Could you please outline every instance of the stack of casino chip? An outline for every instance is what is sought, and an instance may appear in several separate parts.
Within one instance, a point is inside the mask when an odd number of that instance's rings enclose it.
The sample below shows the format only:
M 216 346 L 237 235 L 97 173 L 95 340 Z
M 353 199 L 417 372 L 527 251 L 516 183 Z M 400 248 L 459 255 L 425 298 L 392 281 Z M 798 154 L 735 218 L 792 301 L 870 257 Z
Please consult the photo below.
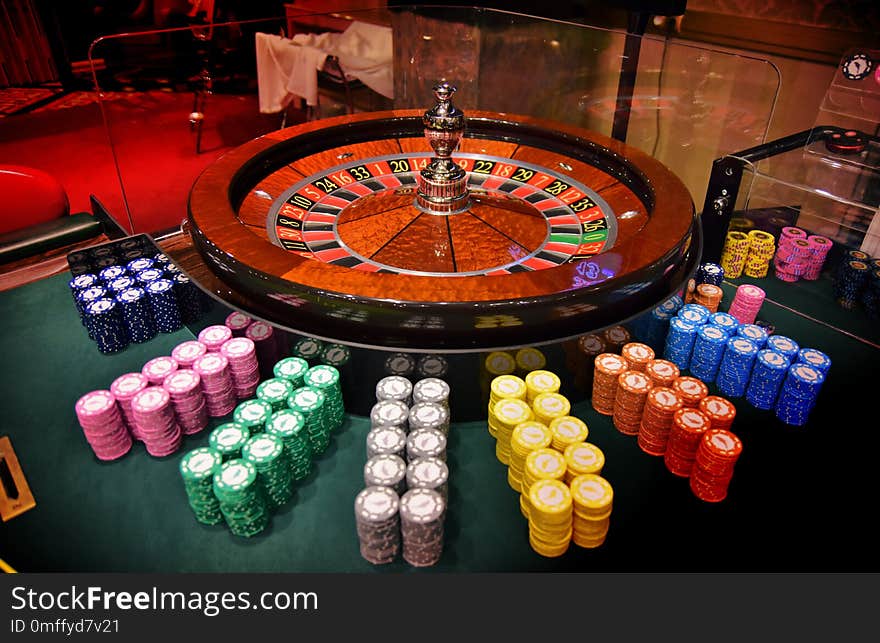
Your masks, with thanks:
M 735 336 L 728 340 L 715 383 L 721 394 L 732 398 L 742 397 L 745 393 L 751 373 L 759 348 L 757 344 L 751 340 L 740 336 Z
M 698 326 L 707 324 L 710 317 L 713 313 L 703 305 L 695 303 L 690 303 L 682 306 L 677 315 L 678 318 L 688 323 Z
M 496 439 L 495 451 L 497 459 L 504 464 L 509 464 L 511 444 L 511 436 L 515 426 L 533 419 L 534 413 L 528 403 L 523 400 L 514 398 L 502 398 L 493 405 L 489 412 L 488 421 L 489 431 Z
M 258 361 L 261 365 L 274 365 L 281 357 L 279 349 L 279 339 L 271 325 L 262 321 L 255 321 L 249 325 L 245 331 L 245 337 L 249 339 L 254 343 L 257 355 Z
M 675 415 L 684 405 L 682 399 L 672 388 L 660 386 L 651 388 L 648 393 L 639 428 L 638 437 L 638 446 L 646 453 L 657 456 L 663 456 L 666 452 Z
M 650 378 L 652 387 L 660 386 L 665 387 L 670 387 L 675 380 L 680 376 L 680 369 L 673 363 L 667 360 L 661 359 L 654 359 L 649 361 L 645 368 L 645 374 Z
M 182 431 L 175 414 L 170 395 L 165 389 L 159 386 L 148 386 L 133 397 L 131 402 L 134 419 L 139 437 L 143 442 L 148 453 L 155 457 L 162 457 L 170 455 L 178 450 L 182 442 Z
M 188 502 L 198 522 L 208 525 L 217 525 L 224 521 L 219 502 L 214 494 L 213 487 L 213 476 L 219 469 L 223 461 L 221 454 L 215 450 L 208 447 L 201 447 L 188 452 L 181 460 L 179 468 Z
M 243 459 L 232 459 L 223 463 L 213 477 L 213 488 L 226 523 L 232 534 L 242 537 L 252 537 L 263 531 L 269 525 L 270 515 L 258 479 L 258 472 L 252 463 Z
M 619 353 L 624 345 L 632 341 L 632 336 L 629 330 L 623 326 L 616 325 L 605 329 L 602 333 L 602 337 L 606 344 L 608 352 Z
M 320 390 L 310 386 L 304 386 L 294 390 L 288 399 L 288 407 L 303 414 L 305 422 L 305 429 L 309 437 L 314 454 L 323 454 L 329 446 L 332 426 L 326 405 L 326 399 L 324 393 Z
M 359 492 L 354 503 L 356 523 L 361 555 L 364 559 L 373 564 L 387 564 L 393 562 L 400 551 L 401 542 L 400 513 L 399 515 L 400 500 L 397 494 L 389 487 L 375 486 L 366 488 Z
M 175 359 L 169 356 L 161 356 L 149 360 L 143 367 L 141 371 L 151 385 L 161 386 L 167 376 L 178 369 L 178 364 Z
M 97 390 L 85 394 L 79 398 L 75 405 L 75 412 L 85 437 L 96 456 L 101 460 L 108 461 L 117 459 L 128 453 L 132 445 L 132 437 L 126 427 L 115 398 L 111 392 L 106 390 Z
M 700 284 L 696 286 L 693 302 L 697 304 L 705 307 L 712 313 L 716 313 L 723 296 L 723 292 L 720 287 L 712 284 Z
M 698 409 L 710 420 L 711 428 L 729 430 L 736 416 L 736 406 L 728 400 L 722 397 L 714 395 L 709 395 L 701 400 Z
M 68 283 L 69 288 L 80 316 L 81 318 L 83 313 L 81 304 L 79 300 L 79 294 L 90 288 L 101 286 L 100 281 L 96 275 L 89 273 L 83 273 L 74 276 Z
M 398 427 L 406 433 L 409 429 L 408 423 L 409 413 L 409 405 L 399 400 L 382 400 L 376 402 L 371 409 L 370 413 L 371 425 L 374 428 L 378 426 L 391 426 Z
M 728 311 L 728 313 L 734 317 L 742 324 L 753 324 L 762 305 L 766 295 L 764 290 L 756 286 L 749 284 L 745 284 L 738 287 L 736 293 Z
M 569 446 L 575 444 L 582 443 L 587 440 L 589 433 L 588 427 L 584 421 L 576 417 L 567 415 L 562 417 L 557 417 L 550 422 L 548 426 L 551 432 L 552 438 L 551 447 L 557 450 L 564 453 Z M 543 423 L 539 417 L 539 422 Z
M 75 299 L 82 323 L 87 329 L 90 338 L 93 339 L 91 330 L 87 322 L 86 313 L 87 306 L 101 299 L 109 298 L 108 290 L 99 284 L 97 285 L 82 289 L 76 292 Z
M 198 335 L 198 341 L 205 345 L 209 352 L 215 352 L 219 353 L 223 344 L 233 337 L 231 330 L 223 325 L 210 325 L 201 330 Z
M 342 344 L 331 343 L 324 346 L 319 357 L 320 362 L 337 368 L 341 368 L 347 364 L 351 357 L 351 352 L 350 348 Z
M 524 462 L 520 500 L 520 508 L 523 515 L 528 519 L 530 512 L 530 506 L 529 493 L 532 486 L 540 480 L 564 480 L 567 464 L 563 454 L 551 448 L 536 448 L 528 453 Z
M 604 478 L 597 474 L 586 473 L 578 476 L 571 481 L 570 488 L 573 504 L 572 542 L 578 547 L 587 548 L 596 548 L 604 543 L 610 526 L 610 519 L 613 503 L 613 490 L 610 484 Z
M 758 352 L 752 371 L 746 394 L 746 401 L 756 408 L 763 410 L 770 410 L 774 408 L 780 388 L 790 365 L 790 359 L 781 353 L 771 349 L 763 349 Z
M 558 557 L 566 552 L 571 541 L 573 529 L 573 504 L 571 490 L 563 481 L 555 480 L 540 480 L 529 486 L 529 542 L 535 552 L 545 557 Z
M 191 368 L 197 359 L 205 355 L 208 351 L 206 346 L 202 343 L 196 340 L 188 340 L 174 347 L 171 352 L 171 356 L 177 363 L 180 368 Z
M 302 414 L 291 409 L 283 409 L 272 414 L 265 424 L 265 432 L 280 439 L 284 446 L 284 450 L 293 481 L 301 480 L 308 476 L 312 467 L 312 450 L 309 437 L 305 430 L 305 419 Z
M 407 436 L 403 429 L 397 426 L 393 426 L 379 425 L 372 428 L 368 433 L 366 437 L 366 442 L 367 458 L 377 455 L 386 454 L 396 455 L 405 458 L 406 456 Z
M 115 293 L 115 299 L 121 310 L 122 317 L 128 337 L 132 343 L 143 343 L 153 338 L 157 333 L 157 327 L 152 312 L 148 295 L 142 288 L 132 287 Z M 127 278 L 117 279 L 115 283 Z
M 225 326 L 231 330 L 233 337 L 244 337 L 246 329 L 253 321 L 251 317 L 239 311 L 233 311 L 225 318 L 224 323 Z
M 547 364 L 547 359 L 543 352 L 533 347 L 526 347 L 518 350 L 515 355 L 515 360 L 518 374 L 523 377 L 528 373 L 537 370 L 541 370 L 545 368 Z
M 643 343 L 651 347 L 656 352 L 662 352 L 665 339 L 668 332 L 669 321 L 675 316 L 675 312 L 668 310 L 661 305 L 642 315 L 636 321 L 634 327 L 635 335 L 639 342 Z
M 720 502 L 727 496 L 729 484 L 733 476 L 734 467 L 742 451 L 743 445 L 739 438 L 728 430 L 712 428 L 706 431 L 699 442 L 694 465 L 690 476 L 689 485 L 694 494 L 700 499 L 707 502 Z
M 260 370 L 255 347 L 252 341 L 245 337 L 234 337 L 221 344 L 220 352 L 228 361 L 236 398 L 240 400 L 249 398 L 257 394 L 260 381 Z
M 645 371 L 648 363 L 655 358 L 655 353 L 653 349 L 645 344 L 637 342 L 631 342 L 624 345 L 621 349 L 621 355 L 627 363 L 627 370 Z
M 833 242 L 829 239 L 825 237 L 817 235 L 810 235 L 807 239 L 810 249 L 810 253 L 807 268 L 802 277 L 803 279 L 813 281 L 818 279 L 823 268 L 829 252 L 833 247 Z
M 170 333 L 180 329 L 183 324 L 172 281 L 165 279 L 160 279 L 148 283 L 145 288 L 149 302 L 152 316 L 157 332 Z
M 205 429 L 209 422 L 207 406 L 201 386 L 201 378 L 196 372 L 190 369 L 178 369 L 166 376 L 162 384 L 163 388 L 168 391 L 177 421 L 182 431 L 186 435 L 195 434 Z
M 541 394 L 550 393 L 558 393 L 561 387 L 561 380 L 556 374 L 546 370 L 536 370 L 530 372 L 525 376 L 524 380 L 526 384 L 526 400 L 529 404 L 533 404 L 535 399 Z
M 721 264 L 725 274 L 728 278 L 733 279 L 740 277 L 742 273 L 748 254 L 751 243 L 749 236 L 745 233 L 738 231 L 731 231 L 727 233 L 725 244 L 722 251 Z
M 708 382 L 714 381 L 722 360 L 728 340 L 728 335 L 724 330 L 715 326 L 705 325 L 699 327 L 690 362 L 690 370 L 693 376 Z
M 391 400 L 395 400 L 403 403 L 409 405 L 412 399 L 413 385 L 409 379 L 401 376 L 386 376 L 378 381 L 375 388 L 376 401 Z
M 697 378 L 689 376 L 680 376 L 673 382 L 671 387 L 676 394 L 682 401 L 684 407 L 697 408 L 700 401 L 709 394 L 709 390 L 706 384 Z
M 606 352 L 606 344 L 599 334 L 590 334 L 579 337 L 570 349 L 570 358 L 567 353 L 567 368 L 575 374 L 575 385 L 580 391 L 588 392 L 592 390 L 593 384 L 594 361 L 597 356 Z
M 259 484 L 261 488 L 269 510 L 274 511 L 285 505 L 292 498 L 293 490 L 292 477 L 288 459 L 284 456 L 284 445 L 281 439 L 268 433 L 262 433 L 249 438 L 242 448 L 242 459 L 252 464 L 257 472 Z
M 855 308 L 868 284 L 871 273 L 869 262 L 862 259 L 848 259 L 843 262 L 837 276 L 834 286 L 834 295 L 838 304 L 843 308 L 849 310 Z M 854 251 L 850 251 L 851 256 Z
M 273 375 L 277 378 L 284 378 L 290 381 L 296 389 L 304 386 L 303 377 L 309 368 L 309 364 L 305 359 L 298 357 L 289 357 L 279 360 L 273 367 Z
M 241 458 L 242 453 L 242 449 L 247 441 L 250 437 L 250 433 L 247 427 L 237 422 L 228 422 L 219 425 L 210 432 L 209 437 L 209 446 L 220 454 L 223 460 L 226 461 Z
M 492 419 L 495 405 L 502 399 L 513 399 L 525 401 L 527 393 L 527 388 L 524 380 L 514 375 L 499 375 L 492 380 L 490 387 L 488 407 L 488 414 L 489 418 L 488 427 L 488 431 L 493 437 L 497 438 L 496 428 L 493 424 Z
M 304 385 L 313 388 L 322 392 L 325 398 L 324 409 L 329 425 L 329 430 L 335 430 L 342 426 L 345 416 L 345 410 L 339 372 L 335 367 L 324 364 L 319 364 L 310 368 L 304 375 Z
M 134 396 L 150 384 L 149 380 L 140 372 L 131 372 L 119 376 L 111 383 L 110 390 L 117 402 L 125 424 L 132 433 L 132 437 L 139 440 L 140 438 L 137 432 L 137 428 L 131 406 L 131 401 Z
M 204 393 L 209 417 L 222 417 L 232 412 L 236 405 L 237 400 L 234 385 L 227 358 L 218 353 L 210 352 L 194 361 L 192 368 L 201 378 L 202 389 Z
M 522 493 L 525 462 L 527 457 L 533 450 L 549 448 L 552 442 L 552 434 L 547 426 L 535 421 L 526 421 L 516 426 L 511 434 L 510 445 L 510 455 L 508 465 L 508 484 L 518 493 Z
M 651 379 L 642 372 L 629 370 L 623 372 L 618 378 L 618 387 L 615 398 L 612 420 L 615 427 L 620 432 L 626 435 L 638 435 L 644 409 L 651 386 Z
M 446 358 L 440 355 L 432 354 L 421 356 L 417 359 L 415 373 L 419 378 L 432 377 L 441 378 L 446 376 L 448 369 L 448 362 Z
M 749 232 L 750 245 L 744 267 L 743 274 L 748 277 L 755 278 L 763 278 L 767 276 L 770 263 L 774 256 L 775 252 L 775 237 L 768 232 L 756 229 Z
M 684 407 L 675 412 L 666 450 L 664 454 L 664 462 L 668 470 L 675 475 L 681 477 L 688 477 L 693 469 L 699 442 L 705 432 L 711 428 L 710 419 L 698 409 Z
M 415 488 L 407 491 L 400 499 L 400 524 L 403 559 L 411 565 L 418 567 L 432 566 L 438 563 L 442 555 L 444 540 L 444 525 L 446 513 L 446 503 L 441 494 L 431 489 Z
M 448 383 L 441 379 L 430 377 L 418 380 L 413 386 L 412 393 L 412 400 L 415 405 L 422 402 L 436 404 L 448 408 L 449 404 L 450 387 Z
M 262 399 L 248 399 L 237 404 L 233 411 L 233 420 L 237 423 L 247 428 L 251 436 L 265 431 L 267 423 L 275 411 L 272 404 Z
M 207 298 L 204 294 L 187 275 L 180 273 L 178 268 L 171 263 L 166 271 L 172 283 L 174 295 L 182 324 L 192 323 L 199 319 L 203 312 L 204 302 Z
M 140 271 L 131 273 L 141 287 L 145 288 L 152 282 L 164 279 L 164 271 L 161 269 L 154 266 Z
M 566 472 L 564 478 L 565 484 L 570 484 L 576 476 L 587 474 L 601 474 L 605 464 L 605 457 L 603 452 L 595 445 L 588 442 L 570 443 L 563 452 L 563 456 L 566 462 Z
M 757 345 L 759 349 L 764 348 L 769 336 L 767 331 L 760 326 L 753 324 L 744 324 L 737 328 L 736 335 L 742 337 L 749 339 Z
M 807 347 L 799 349 L 796 358 L 791 361 L 807 364 L 819 370 L 823 375 L 827 375 L 831 365 L 831 360 L 828 355 L 814 348 Z
M 812 249 L 808 241 L 803 238 L 795 238 L 790 240 L 781 242 L 773 261 L 775 275 L 779 280 L 787 282 L 794 282 L 801 278 L 809 270 L 812 254 Z
M 558 393 L 541 393 L 532 401 L 532 408 L 535 419 L 543 423 L 548 426 L 556 419 L 568 416 L 571 409 L 570 401 L 564 396 Z
M 300 337 L 294 344 L 291 350 L 293 356 L 303 359 L 310 363 L 319 359 L 324 349 L 324 345 L 322 341 L 311 337 Z
M 707 321 L 707 324 L 722 328 L 727 334 L 729 336 L 735 334 L 740 324 L 739 320 L 735 317 L 725 312 L 717 312 L 710 315 Z
M 98 350 L 103 354 L 109 354 L 119 352 L 125 349 L 129 343 L 129 338 L 121 312 L 121 308 L 114 299 L 102 298 L 86 304 L 84 308 L 84 319 L 89 335 L 96 343 Z
M 415 404 L 409 409 L 408 424 L 411 431 L 422 428 L 436 430 L 448 436 L 450 424 L 450 416 L 449 409 L 444 406 L 430 402 L 420 402 Z
M 261 382 L 256 389 L 256 393 L 257 399 L 262 400 L 270 405 L 273 412 L 281 410 L 287 407 L 287 399 L 295 389 L 292 383 L 288 380 L 284 378 L 271 378 Z
M 723 281 L 724 275 L 724 271 L 722 267 L 715 263 L 706 262 L 699 265 L 695 277 L 695 281 L 697 285 L 702 284 L 708 284 L 716 286 L 720 286 Z
M 696 339 L 699 325 L 686 321 L 679 317 L 675 317 L 670 322 L 663 353 L 663 359 L 672 362 L 681 370 L 685 370 L 689 368 L 691 356 Z
M 406 475 L 407 465 L 403 458 L 396 455 L 384 454 L 370 457 L 365 464 L 363 473 L 365 486 L 384 486 L 392 488 L 399 495 L 403 495 L 407 488 L 407 482 Z
M 446 460 L 446 456 L 447 438 L 442 432 L 431 429 L 414 429 L 407 435 L 406 444 L 406 460 L 410 461 L 421 458 L 435 457 L 444 461 Z
M 490 389 L 492 381 L 497 377 L 503 375 L 513 375 L 516 370 L 516 364 L 514 356 L 509 353 L 501 351 L 492 352 L 487 355 L 482 355 L 479 362 L 480 366 L 479 382 L 482 399 L 485 399 L 490 396 Z
M 618 387 L 618 378 L 626 369 L 626 362 L 621 356 L 611 353 L 602 353 L 595 358 L 592 394 L 592 406 L 598 414 L 613 416 L 615 399 Z
M 776 416 L 783 422 L 792 426 L 802 426 L 806 424 L 824 380 L 825 376 L 819 369 L 805 363 L 795 363 L 789 369 L 783 382 L 775 408 Z
M 876 320 L 880 319 L 880 268 L 872 268 L 872 270 L 868 279 L 867 284 L 862 293 L 861 301 L 865 309 L 866 313 L 871 319 Z
M 772 335 L 767 337 L 764 348 L 780 353 L 790 361 L 796 361 L 800 349 L 799 345 L 792 339 L 781 335 Z
M 439 458 L 430 457 L 415 459 L 406 466 L 406 487 L 410 489 L 421 488 L 433 490 L 440 494 L 444 501 L 448 501 L 448 485 L 449 471 L 447 463 Z

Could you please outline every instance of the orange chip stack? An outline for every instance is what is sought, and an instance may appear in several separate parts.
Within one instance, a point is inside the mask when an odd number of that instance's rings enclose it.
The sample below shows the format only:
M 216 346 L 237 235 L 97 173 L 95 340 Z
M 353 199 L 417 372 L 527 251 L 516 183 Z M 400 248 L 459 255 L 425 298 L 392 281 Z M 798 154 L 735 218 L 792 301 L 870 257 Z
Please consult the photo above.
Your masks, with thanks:
M 733 422 L 736 415 L 736 408 L 733 403 L 725 398 L 718 396 L 710 395 L 701 400 L 698 407 L 710 420 L 712 429 L 718 429 L 729 430 Z
M 717 312 L 718 308 L 723 296 L 723 290 L 718 286 L 707 283 L 696 285 L 693 302 L 702 305 L 709 309 L 713 313 Z
M 665 387 L 652 387 L 648 394 L 638 435 L 638 444 L 645 453 L 658 456 L 664 455 L 666 451 L 675 413 L 684 407 L 682 401 L 672 388 Z
M 681 399 L 685 407 L 698 408 L 699 402 L 708 395 L 709 391 L 705 383 L 696 378 L 688 376 L 681 376 L 674 381 L 671 387 Z
M 618 386 L 614 401 L 613 422 L 618 431 L 627 435 L 638 435 L 642 417 L 643 411 L 651 384 L 650 378 L 642 372 L 626 370 L 618 378 Z
M 651 347 L 645 344 L 637 342 L 631 342 L 624 345 L 621 350 L 621 355 L 627 362 L 629 370 L 644 372 L 648 363 L 655 358 L 655 352 Z
M 631 334 L 625 327 L 617 325 L 608 328 L 603 331 L 602 336 L 606 344 L 608 352 L 619 353 L 622 347 L 631 341 Z
M 707 502 L 719 502 L 726 498 L 730 481 L 733 475 L 734 466 L 742 451 L 742 443 L 736 435 L 724 429 L 711 429 L 706 431 L 699 443 L 694 467 L 689 481 L 691 489 L 698 498 Z
M 688 477 L 693 469 L 699 442 L 705 432 L 710 429 L 710 421 L 708 417 L 697 409 L 685 407 L 675 412 L 667 446 L 664 458 L 667 469 L 675 475 L 682 477 Z
M 592 404 L 595 411 L 601 414 L 611 416 L 614 411 L 614 403 L 618 385 L 618 378 L 626 369 L 626 361 L 618 355 L 611 353 L 602 353 L 595 358 L 592 394 Z
M 677 365 L 670 361 L 662 359 L 652 359 L 646 364 L 645 372 L 651 380 L 653 386 L 671 387 L 673 383 L 680 375 L 680 371 Z

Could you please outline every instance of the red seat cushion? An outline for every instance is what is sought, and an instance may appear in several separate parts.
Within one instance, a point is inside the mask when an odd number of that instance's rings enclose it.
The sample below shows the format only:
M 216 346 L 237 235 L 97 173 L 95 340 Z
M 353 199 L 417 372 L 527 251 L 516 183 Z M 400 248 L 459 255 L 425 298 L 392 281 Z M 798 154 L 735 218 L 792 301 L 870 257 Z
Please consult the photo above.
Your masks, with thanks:
M 55 177 L 41 170 L 22 166 L 0 165 L 0 234 L 17 230 L 69 215 L 69 203 L 67 195 L 62 185 Z

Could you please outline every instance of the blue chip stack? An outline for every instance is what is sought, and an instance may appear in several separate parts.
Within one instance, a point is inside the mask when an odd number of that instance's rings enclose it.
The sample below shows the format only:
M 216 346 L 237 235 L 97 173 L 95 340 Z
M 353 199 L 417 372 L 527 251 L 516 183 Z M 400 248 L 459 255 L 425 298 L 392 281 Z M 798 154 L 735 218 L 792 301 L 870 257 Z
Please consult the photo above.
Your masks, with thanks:
M 197 320 L 202 314 L 202 299 L 203 293 L 187 276 L 182 273 L 178 273 L 173 276 L 172 280 L 177 303 L 180 312 L 180 316 L 183 323 L 191 323 Z
M 774 335 L 769 337 L 766 342 L 766 348 L 782 354 L 791 362 L 797 361 L 798 353 L 800 349 L 799 345 L 792 339 L 781 335 Z
M 716 312 L 709 316 L 707 323 L 722 328 L 726 332 L 728 336 L 734 336 L 741 323 L 733 316 L 724 312 Z
M 109 298 L 101 298 L 86 305 L 84 310 L 85 316 L 85 323 L 91 337 L 96 343 L 99 351 L 105 354 L 118 352 L 127 347 L 129 340 L 125 327 L 120 308 L 114 300 Z
M 723 268 L 719 265 L 714 263 L 702 263 L 699 267 L 695 276 L 696 285 L 707 283 L 717 286 L 721 286 L 724 276 Z
M 777 417 L 786 424 L 794 426 L 803 426 L 807 421 L 825 378 L 824 374 L 809 364 L 797 363 L 790 367 L 783 383 L 775 409 Z
M 769 410 L 774 408 L 780 388 L 789 368 L 791 361 L 788 357 L 776 351 L 769 349 L 763 349 L 758 352 L 746 393 L 746 400 L 754 407 L 763 410 Z
M 167 266 L 172 265 L 171 259 L 165 254 L 161 252 L 153 255 L 154 267 L 159 268 L 163 270 L 167 268 Z
M 716 383 L 720 394 L 734 398 L 744 396 L 751 374 L 752 367 L 758 352 L 758 347 L 752 340 L 739 336 L 734 336 L 728 340 L 718 373 Z
M 796 362 L 808 364 L 819 370 L 823 375 L 827 375 L 831 365 L 831 360 L 829 356 L 815 348 L 803 348 L 798 351 Z
M 148 282 L 146 289 L 150 305 L 150 310 L 158 332 L 171 333 L 181 328 L 182 322 L 172 282 L 166 279 L 159 279 Z
M 864 290 L 868 284 L 868 280 L 871 272 L 866 254 L 864 259 L 849 259 L 844 261 L 840 268 L 834 289 L 835 298 L 840 306 L 846 309 L 853 309 L 862 296 Z M 849 251 L 850 256 L 857 251 Z M 859 251 L 858 255 L 865 255 Z
M 677 314 L 677 317 L 687 322 L 697 325 L 702 325 L 708 323 L 708 320 L 712 313 L 708 308 L 699 304 L 692 303 L 683 305 Z
M 119 265 L 114 263 L 114 264 L 101 269 L 99 273 L 99 278 L 103 281 L 105 285 L 109 285 L 114 280 L 125 275 L 126 275 L 126 269 Z
M 692 375 L 705 382 L 710 382 L 714 381 L 722 360 L 729 337 L 723 328 L 706 324 L 698 328 L 689 367 Z
M 124 323 L 131 342 L 142 343 L 154 337 L 157 332 L 152 316 L 150 302 L 143 288 L 133 287 L 116 294 L 116 300 L 120 307 Z
M 670 320 L 669 331 L 667 335 L 663 354 L 663 358 L 676 364 L 680 370 L 686 370 L 689 366 L 692 351 L 697 335 L 698 325 L 685 321 L 678 316 Z
M 862 302 L 869 317 L 876 320 L 880 318 L 880 269 L 873 268 L 873 264 L 879 260 L 874 260 L 872 263 L 872 271 L 868 279 L 867 285 L 862 296 Z
M 137 282 L 132 278 L 128 276 L 121 276 L 109 282 L 108 286 L 110 291 L 116 295 L 126 290 L 138 287 Z
M 76 295 L 76 302 L 83 325 L 88 328 L 86 321 L 86 309 L 88 305 L 100 299 L 108 297 L 107 291 L 103 286 L 97 285 L 81 291 Z M 89 337 L 93 339 L 91 332 L 89 330 Z
M 135 277 L 140 287 L 147 288 L 150 283 L 164 278 L 164 274 L 162 268 L 152 267 L 135 273 Z
M 754 324 L 743 324 L 737 329 L 736 334 L 738 336 L 747 338 L 754 342 L 758 347 L 760 349 L 764 347 L 768 339 L 768 334 L 766 330 Z
M 83 291 L 96 286 L 100 286 L 100 281 L 94 274 L 88 273 L 83 273 L 73 277 L 68 284 L 79 314 L 82 320 L 83 314 L 83 307 L 80 300 L 80 295 Z

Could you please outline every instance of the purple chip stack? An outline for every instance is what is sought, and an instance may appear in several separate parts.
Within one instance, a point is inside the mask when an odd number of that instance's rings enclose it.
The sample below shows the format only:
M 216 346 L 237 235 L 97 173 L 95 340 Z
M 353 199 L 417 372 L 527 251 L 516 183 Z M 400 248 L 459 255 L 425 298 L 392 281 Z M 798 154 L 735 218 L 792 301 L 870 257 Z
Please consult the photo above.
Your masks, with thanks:
M 253 321 L 251 317 L 243 313 L 235 311 L 228 315 L 225 320 L 225 324 L 232 332 L 234 337 L 244 337 L 246 329 Z
M 253 397 L 260 380 L 259 366 L 254 342 L 246 337 L 235 337 L 225 342 L 221 349 L 221 354 L 228 360 L 236 397 L 241 400 Z
M 143 367 L 141 372 L 148 380 L 150 385 L 157 386 L 161 386 L 167 376 L 178 369 L 178 364 L 176 360 L 169 356 L 161 356 L 149 360 Z
M 163 383 L 163 388 L 169 393 L 173 409 L 183 434 L 190 435 L 200 432 L 207 426 L 209 421 L 206 402 L 201 386 L 201 379 L 197 372 L 190 369 L 178 369 L 167 376 Z
M 206 346 L 209 352 L 219 352 L 221 345 L 233 337 L 232 330 L 224 325 L 213 325 L 205 328 L 198 334 L 198 340 Z
M 806 272 L 801 277 L 806 280 L 817 280 L 820 275 L 829 251 L 833 246 L 833 242 L 829 239 L 825 237 L 817 235 L 810 235 L 807 239 L 811 252 Z
M 245 336 L 249 339 L 253 341 L 255 345 L 258 362 L 264 370 L 267 377 L 271 377 L 270 373 L 275 364 L 280 358 L 280 354 L 278 350 L 278 346 L 273 327 L 268 323 L 260 321 L 255 321 L 246 329 Z
M 132 401 L 132 408 L 139 433 L 148 453 L 155 457 L 161 457 L 169 455 L 178 450 L 182 441 L 182 431 L 177 422 L 169 393 L 163 388 L 159 386 L 149 386 L 135 395 Z
M 176 360 L 180 368 L 191 368 L 194 362 L 200 357 L 206 354 L 208 351 L 207 347 L 201 342 L 194 340 L 190 340 L 177 345 L 171 352 L 171 357 Z
M 233 379 L 229 366 L 229 360 L 221 354 L 212 352 L 196 360 L 192 369 L 201 376 L 201 384 L 204 394 L 209 417 L 221 417 L 230 413 L 234 410 L 237 403 Z
M 75 409 L 79 423 L 89 444 L 98 458 L 105 461 L 115 460 L 123 456 L 132 448 L 132 436 L 126 428 L 115 398 L 109 390 L 97 390 L 85 394 L 75 403 Z
M 147 377 L 141 373 L 133 372 L 123 374 L 115 379 L 110 386 L 110 391 L 115 398 L 122 414 L 123 419 L 133 437 L 138 440 L 141 440 L 137 427 L 131 406 L 131 402 L 134 396 L 149 385 L 149 381 Z

